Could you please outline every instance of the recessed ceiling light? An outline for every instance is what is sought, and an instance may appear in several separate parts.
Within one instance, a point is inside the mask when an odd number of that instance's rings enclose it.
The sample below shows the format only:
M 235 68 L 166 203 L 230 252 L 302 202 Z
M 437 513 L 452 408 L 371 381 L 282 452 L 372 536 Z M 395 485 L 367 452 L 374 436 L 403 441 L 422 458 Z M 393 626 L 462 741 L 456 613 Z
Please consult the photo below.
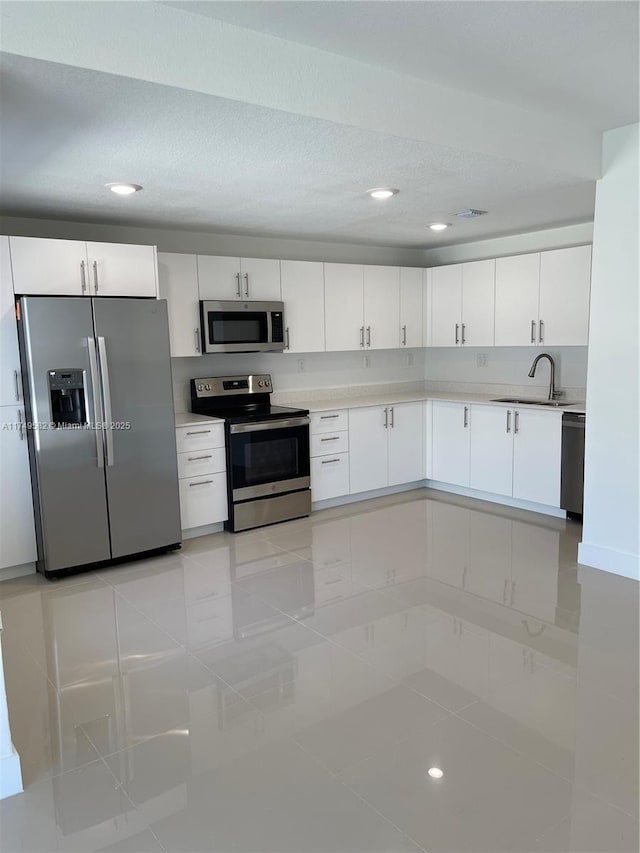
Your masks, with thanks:
M 443 777 L 444 773 L 442 769 L 437 767 L 432 767 L 427 771 L 430 778 L 436 779 L 440 779 Z
M 442 231 L 449 227 L 449 223 L 443 223 L 437 222 L 429 225 L 429 228 L 434 231 Z
M 381 188 L 374 188 L 367 191 L 367 192 L 372 198 L 380 200 L 388 199 L 399 192 L 399 190 L 395 188 Z
M 141 185 L 129 183 L 114 182 L 116 183 L 107 183 L 105 186 L 118 195 L 131 195 L 143 189 Z

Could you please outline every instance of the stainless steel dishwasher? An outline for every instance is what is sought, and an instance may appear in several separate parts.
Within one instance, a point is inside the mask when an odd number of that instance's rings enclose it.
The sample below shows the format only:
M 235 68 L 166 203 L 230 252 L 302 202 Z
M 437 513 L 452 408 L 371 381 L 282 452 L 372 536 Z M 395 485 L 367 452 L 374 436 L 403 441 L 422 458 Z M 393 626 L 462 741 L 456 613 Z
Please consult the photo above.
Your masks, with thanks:
M 562 427 L 561 499 L 561 507 L 566 510 L 569 516 L 577 516 L 582 517 L 583 508 L 584 457 L 586 414 L 566 412 L 563 414 Z

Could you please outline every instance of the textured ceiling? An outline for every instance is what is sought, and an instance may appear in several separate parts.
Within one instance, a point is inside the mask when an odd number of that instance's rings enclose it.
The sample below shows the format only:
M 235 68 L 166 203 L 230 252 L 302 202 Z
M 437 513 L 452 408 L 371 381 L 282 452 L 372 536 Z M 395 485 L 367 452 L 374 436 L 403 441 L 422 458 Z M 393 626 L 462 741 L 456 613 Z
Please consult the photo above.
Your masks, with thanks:
M 639 4 L 628 0 L 506 0 L 451 0 L 423 2 L 368 2 L 297 2 L 290 0 L 212 2 L 190 1 L 163 4 L 286 39 L 487 97 L 567 116 L 604 130 L 638 121 L 638 51 Z
M 170 226 L 227 232 L 285 236 L 402 246 L 428 246 L 588 220 L 593 214 L 594 185 L 540 167 L 425 143 L 152 83 L 9 55 L 2 55 L 1 190 L 5 212 L 17 215 Z M 491 214 L 476 221 L 459 222 L 442 236 L 426 230 L 429 222 L 470 206 L 489 210 Z M 115 179 L 141 183 L 145 191 L 129 198 L 115 197 L 102 186 Z M 399 186 L 403 191 L 387 203 L 373 202 L 364 191 L 380 184 Z

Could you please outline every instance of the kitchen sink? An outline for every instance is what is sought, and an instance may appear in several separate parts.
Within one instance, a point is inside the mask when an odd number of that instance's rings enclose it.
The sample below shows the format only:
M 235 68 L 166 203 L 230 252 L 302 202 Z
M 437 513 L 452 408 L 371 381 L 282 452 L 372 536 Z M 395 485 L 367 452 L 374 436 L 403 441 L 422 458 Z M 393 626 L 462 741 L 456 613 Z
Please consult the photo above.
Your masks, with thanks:
M 495 402 L 506 403 L 516 405 L 531 405 L 555 407 L 568 407 L 576 404 L 576 401 L 552 400 L 526 399 L 518 398 L 497 398 L 490 401 Z

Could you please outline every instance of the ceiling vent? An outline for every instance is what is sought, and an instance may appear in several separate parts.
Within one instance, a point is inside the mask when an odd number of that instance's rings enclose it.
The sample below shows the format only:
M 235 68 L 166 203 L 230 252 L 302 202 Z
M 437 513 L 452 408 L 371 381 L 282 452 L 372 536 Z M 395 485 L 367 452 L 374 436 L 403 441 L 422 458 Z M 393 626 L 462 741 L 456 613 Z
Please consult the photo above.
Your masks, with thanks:
M 474 219 L 486 214 L 488 213 L 485 210 L 473 209 L 470 208 L 450 215 L 457 217 L 455 218 L 470 219 Z

